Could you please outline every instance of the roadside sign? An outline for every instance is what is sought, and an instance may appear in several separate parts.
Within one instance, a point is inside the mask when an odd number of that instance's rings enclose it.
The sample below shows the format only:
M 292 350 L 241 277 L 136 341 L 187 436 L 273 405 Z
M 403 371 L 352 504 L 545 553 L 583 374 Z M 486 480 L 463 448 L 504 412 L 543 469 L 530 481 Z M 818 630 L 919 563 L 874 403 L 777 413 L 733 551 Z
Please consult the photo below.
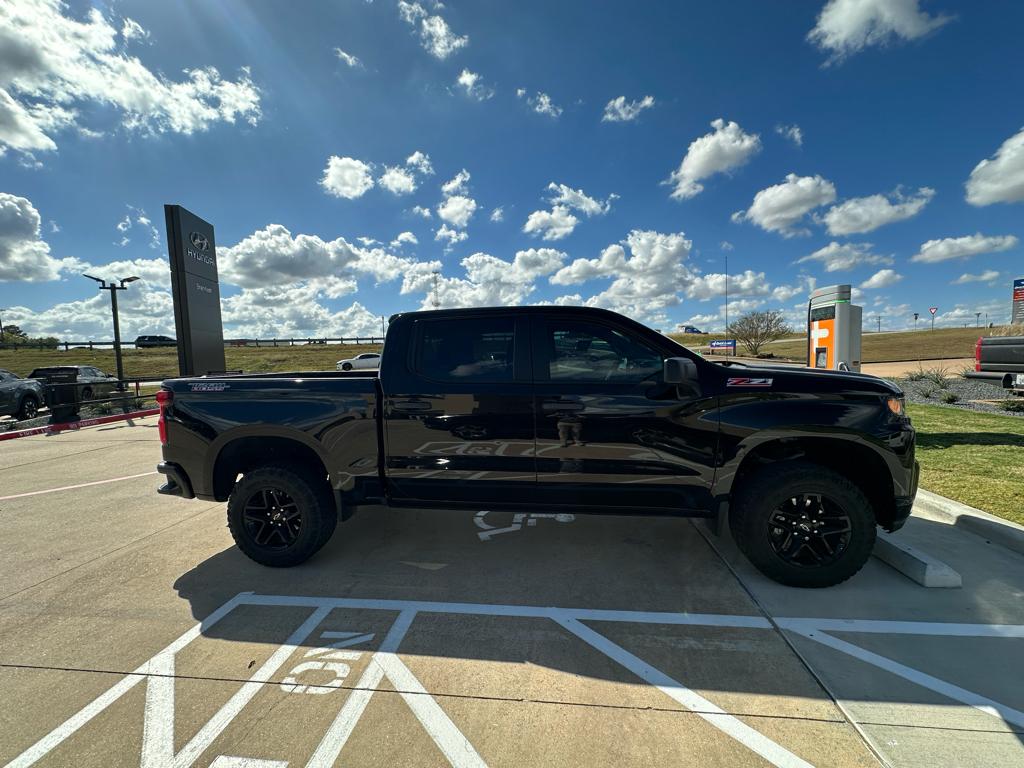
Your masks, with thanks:
M 930 307 L 929 310 L 930 314 L 934 316 L 936 314 L 938 307 Z
M 1024 277 L 1013 280 L 1013 284 L 1011 322 L 1014 324 L 1024 324 Z
M 710 341 L 710 346 L 712 349 L 725 348 L 732 348 L 734 351 L 737 343 L 735 339 L 724 339 L 720 340 L 714 340 Z

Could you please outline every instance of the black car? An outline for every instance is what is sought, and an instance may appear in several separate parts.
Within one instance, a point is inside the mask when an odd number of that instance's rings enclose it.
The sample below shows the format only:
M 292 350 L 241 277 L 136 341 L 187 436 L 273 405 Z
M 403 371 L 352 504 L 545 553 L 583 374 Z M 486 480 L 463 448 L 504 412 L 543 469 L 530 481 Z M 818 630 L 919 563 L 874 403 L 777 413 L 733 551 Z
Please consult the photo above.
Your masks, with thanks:
M 158 394 L 163 461 L 157 469 L 168 478 L 160 493 L 228 502 L 228 524 L 237 545 L 249 557 L 268 566 L 293 566 L 316 554 L 357 505 L 556 511 L 634 516 L 667 515 L 706 518 L 716 531 L 728 526 L 740 549 L 764 574 L 787 585 L 819 587 L 835 584 L 858 572 L 872 552 L 877 527 L 897 531 L 909 516 L 918 485 L 914 430 L 904 412 L 903 394 L 894 384 L 869 375 L 785 367 L 720 366 L 629 318 L 594 308 L 541 306 L 404 313 L 391 318 L 380 371 L 305 372 L 171 379 Z
M 23 378 L 5 369 L 0 369 L 0 416 L 7 415 L 12 415 L 20 420 L 33 419 L 44 402 L 44 393 L 43 386 L 37 381 L 30 378 Z
M 143 335 L 136 338 L 134 342 L 137 349 L 163 347 L 176 347 L 177 343 L 175 339 L 171 337 L 160 335 Z

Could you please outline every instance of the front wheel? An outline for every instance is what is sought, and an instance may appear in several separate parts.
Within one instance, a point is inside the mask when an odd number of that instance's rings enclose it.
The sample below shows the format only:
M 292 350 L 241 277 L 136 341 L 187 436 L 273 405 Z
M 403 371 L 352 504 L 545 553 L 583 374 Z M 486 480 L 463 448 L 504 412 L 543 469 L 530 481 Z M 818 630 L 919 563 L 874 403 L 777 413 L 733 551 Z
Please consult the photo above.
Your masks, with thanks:
M 17 415 L 18 420 L 27 420 L 35 418 L 38 414 L 39 402 L 35 395 L 30 395 L 25 396 L 21 402 Z
M 344 363 L 342 366 L 342 370 L 345 371 L 350 371 L 354 368 L 353 367 L 350 363 Z
M 742 486 L 735 493 L 730 514 L 730 526 L 737 545 L 760 571 L 777 582 L 795 587 L 828 587 L 844 581 L 859 571 L 870 557 L 876 538 L 876 521 L 871 504 L 861 489 L 847 478 L 827 468 L 802 462 L 786 465 L 773 465 L 741 479 Z
M 337 513 L 326 481 L 291 468 L 279 467 L 263 467 L 245 473 L 232 491 L 227 508 L 228 527 L 239 549 L 255 562 L 272 567 L 288 567 L 300 564 L 314 555 L 332 537 L 337 521 Z

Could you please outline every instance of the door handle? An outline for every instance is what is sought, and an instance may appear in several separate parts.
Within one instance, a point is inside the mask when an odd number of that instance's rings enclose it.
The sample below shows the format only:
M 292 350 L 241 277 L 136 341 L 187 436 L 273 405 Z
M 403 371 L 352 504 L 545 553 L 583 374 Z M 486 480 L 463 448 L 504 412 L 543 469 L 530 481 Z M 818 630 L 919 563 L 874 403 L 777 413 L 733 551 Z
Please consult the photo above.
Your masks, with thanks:
M 545 399 L 542 404 L 543 411 L 576 411 L 583 410 L 584 406 L 580 398 L 555 398 L 553 399 Z
M 394 410 L 404 412 L 421 412 L 431 410 L 432 406 L 429 402 L 414 400 L 407 400 L 403 401 L 392 401 L 391 406 Z

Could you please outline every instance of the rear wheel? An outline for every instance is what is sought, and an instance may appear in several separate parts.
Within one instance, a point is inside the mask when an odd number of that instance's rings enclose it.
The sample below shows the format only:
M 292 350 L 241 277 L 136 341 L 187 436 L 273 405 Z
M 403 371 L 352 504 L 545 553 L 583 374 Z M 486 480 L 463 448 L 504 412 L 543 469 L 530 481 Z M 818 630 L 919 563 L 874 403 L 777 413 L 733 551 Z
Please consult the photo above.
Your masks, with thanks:
M 277 467 L 261 467 L 244 474 L 232 491 L 227 508 L 228 526 L 238 548 L 255 562 L 274 567 L 290 567 L 306 561 L 327 543 L 334 531 L 337 521 L 337 513 L 326 481 L 295 468 Z
M 81 399 L 84 401 L 88 401 L 93 399 L 93 389 L 87 387 L 82 390 Z
M 845 581 L 861 569 L 870 555 L 876 539 L 876 522 L 871 505 L 864 493 L 847 478 L 827 468 L 802 462 L 796 462 L 786 465 L 774 465 L 742 478 L 742 485 L 735 494 L 730 513 L 730 527 L 738 546 L 760 571 L 777 582 L 796 587 L 826 587 Z
M 26 420 L 35 418 L 38 414 L 40 404 L 38 398 L 34 395 L 30 394 L 25 396 L 22 400 L 16 417 L 20 420 Z

